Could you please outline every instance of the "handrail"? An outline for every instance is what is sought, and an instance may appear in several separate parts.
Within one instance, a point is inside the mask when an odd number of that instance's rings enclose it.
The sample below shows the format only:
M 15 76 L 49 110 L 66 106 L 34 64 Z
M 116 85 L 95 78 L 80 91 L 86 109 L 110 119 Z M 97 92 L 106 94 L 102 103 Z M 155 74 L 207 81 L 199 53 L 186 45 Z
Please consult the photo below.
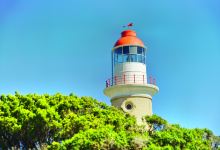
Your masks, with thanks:
M 131 75 L 123 74 L 124 75 L 117 76 L 113 76 L 113 77 L 106 80 L 106 87 L 110 87 L 116 85 L 132 84 L 147 84 L 146 77 L 145 75 L 138 75 L 140 74 L 136 75 L 138 74 Z M 156 79 L 151 76 L 148 79 L 149 83 L 155 85 L 156 85 Z

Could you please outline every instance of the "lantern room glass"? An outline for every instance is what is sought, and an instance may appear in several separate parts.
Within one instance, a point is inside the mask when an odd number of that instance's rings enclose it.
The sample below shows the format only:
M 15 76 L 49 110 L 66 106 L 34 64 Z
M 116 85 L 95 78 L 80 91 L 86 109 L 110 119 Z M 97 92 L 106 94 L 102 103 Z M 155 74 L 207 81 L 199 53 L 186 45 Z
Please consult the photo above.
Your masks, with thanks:
M 117 64 L 128 62 L 136 62 L 146 64 L 145 59 L 146 61 L 145 56 L 145 51 L 146 51 L 144 47 L 136 46 L 122 46 L 117 48 L 113 51 L 112 60 L 113 60 L 112 62 L 114 67 Z

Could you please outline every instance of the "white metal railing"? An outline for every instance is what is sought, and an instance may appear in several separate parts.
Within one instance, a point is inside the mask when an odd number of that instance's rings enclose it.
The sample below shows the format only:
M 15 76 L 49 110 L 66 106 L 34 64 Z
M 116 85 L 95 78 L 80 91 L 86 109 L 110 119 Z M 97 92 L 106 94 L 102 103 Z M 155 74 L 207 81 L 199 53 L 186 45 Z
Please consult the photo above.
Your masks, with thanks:
M 106 80 L 106 87 L 108 87 L 116 85 L 131 84 L 146 84 L 148 83 L 156 85 L 156 79 L 151 76 L 148 78 L 148 82 L 147 83 L 145 75 L 136 75 L 138 74 L 130 75 L 124 75 L 126 74 L 119 76 L 113 76 L 113 77 Z

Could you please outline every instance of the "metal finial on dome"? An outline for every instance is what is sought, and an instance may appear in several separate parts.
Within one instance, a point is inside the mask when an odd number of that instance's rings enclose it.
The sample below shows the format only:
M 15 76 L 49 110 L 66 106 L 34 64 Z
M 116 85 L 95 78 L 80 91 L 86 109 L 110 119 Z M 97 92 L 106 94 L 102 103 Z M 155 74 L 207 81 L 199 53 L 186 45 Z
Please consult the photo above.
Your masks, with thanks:
M 127 27 L 128 27 L 128 28 L 133 26 L 133 23 L 132 22 L 128 24 L 123 26 L 124 28 Z

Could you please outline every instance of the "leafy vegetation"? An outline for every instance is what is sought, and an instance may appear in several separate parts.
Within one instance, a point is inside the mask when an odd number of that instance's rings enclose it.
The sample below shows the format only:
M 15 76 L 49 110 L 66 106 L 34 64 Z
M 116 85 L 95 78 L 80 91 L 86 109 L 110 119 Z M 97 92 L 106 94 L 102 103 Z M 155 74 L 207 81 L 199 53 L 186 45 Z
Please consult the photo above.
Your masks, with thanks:
M 73 94 L 66 96 L 61 94 L 49 95 L 48 94 L 40 95 L 34 94 L 22 95 L 16 92 L 15 95 L 1 95 L 0 100 L 0 149 L 55 149 L 61 149 L 66 150 L 71 149 L 75 150 L 82 149 L 88 150 L 89 149 L 124 149 L 136 150 L 141 149 L 168 149 L 206 149 L 208 150 L 217 146 L 220 141 L 219 137 L 213 135 L 211 131 L 207 129 L 189 129 L 183 128 L 178 125 L 169 124 L 167 121 L 156 115 L 146 117 L 145 119 L 149 127 L 136 125 L 135 118 L 113 107 L 100 102 L 90 97 L 78 97 Z

